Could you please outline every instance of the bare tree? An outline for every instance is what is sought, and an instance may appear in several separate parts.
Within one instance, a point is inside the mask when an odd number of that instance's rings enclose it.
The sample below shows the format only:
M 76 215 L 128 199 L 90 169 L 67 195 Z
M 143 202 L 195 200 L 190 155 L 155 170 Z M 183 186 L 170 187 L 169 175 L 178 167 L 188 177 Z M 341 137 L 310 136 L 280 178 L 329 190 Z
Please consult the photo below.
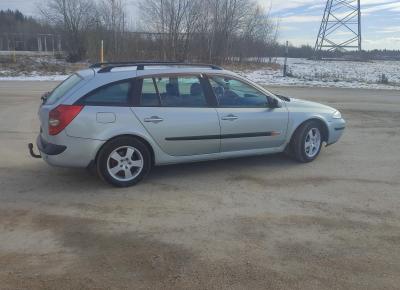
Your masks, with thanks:
M 238 34 L 242 27 L 246 16 L 250 13 L 252 5 L 254 5 L 253 1 L 245 0 L 209 0 L 210 12 L 213 18 L 213 36 L 212 46 L 214 58 L 213 61 L 219 63 L 226 62 L 230 50 L 232 46 L 233 37 Z
M 254 57 L 258 57 L 258 62 L 260 59 L 263 55 L 263 51 L 268 50 L 269 46 L 273 45 L 277 39 L 277 25 L 270 18 L 270 14 L 265 12 L 265 11 L 262 7 L 258 5 L 250 9 L 244 20 L 239 40 L 236 49 L 238 49 L 237 54 L 239 54 L 239 62 L 244 58 L 253 56 Z
M 143 32 L 133 32 L 127 30 L 125 0 L 47 0 L 41 10 L 42 14 L 48 23 L 61 29 L 64 34 L 63 40 L 71 59 L 81 59 L 87 56 L 98 59 L 100 39 L 105 40 L 106 56 L 108 60 L 137 59 L 151 59 L 207 61 L 217 63 L 225 63 L 231 61 L 243 60 L 256 57 L 260 61 L 276 43 L 277 27 L 271 20 L 268 11 L 258 6 L 256 0 L 139 0 L 139 17 L 142 23 Z
M 146 0 L 141 2 L 140 8 L 143 13 L 143 21 L 145 21 L 153 32 L 159 33 L 160 39 L 162 43 L 162 58 L 177 59 L 183 58 L 188 54 L 189 41 L 195 30 L 196 25 L 200 17 L 199 9 L 201 0 Z
M 239 58 L 248 57 L 250 51 L 256 52 L 256 46 L 261 48 L 262 44 L 271 41 L 274 28 L 267 13 L 253 0 L 142 0 L 140 7 L 143 12 L 143 21 L 148 24 L 151 30 L 159 34 L 162 45 L 162 57 L 171 59 L 187 58 L 191 55 L 203 60 L 219 63 L 227 62 L 239 48 Z
M 123 37 L 126 31 L 126 21 L 125 4 L 123 0 L 101 0 L 97 7 L 97 11 L 98 15 L 97 19 L 105 30 L 107 35 L 102 38 L 107 38 L 107 43 L 113 43 L 110 47 L 111 52 L 110 57 L 115 58 L 123 53 L 124 45 Z
M 95 11 L 93 2 L 90 0 L 47 0 L 44 5 L 39 8 L 44 19 L 54 25 L 60 27 L 64 35 L 64 45 L 68 52 L 70 60 L 80 60 L 86 56 L 85 34 L 95 21 L 94 12 Z

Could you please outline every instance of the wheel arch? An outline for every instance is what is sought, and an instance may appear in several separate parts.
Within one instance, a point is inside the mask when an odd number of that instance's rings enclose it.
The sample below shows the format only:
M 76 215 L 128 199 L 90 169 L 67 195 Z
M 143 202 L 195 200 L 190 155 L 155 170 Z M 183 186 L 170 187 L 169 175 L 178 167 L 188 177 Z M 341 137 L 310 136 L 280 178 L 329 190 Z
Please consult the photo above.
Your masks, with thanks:
M 294 130 L 292 131 L 289 144 L 291 143 L 294 136 L 297 130 L 303 125 L 308 122 L 314 121 L 320 124 L 321 127 L 323 140 L 321 141 L 328 142 L 329 138 L 329 128 L 325 120 L 322 119 L 317 117 L 312 117 L 298 124 Z
M 144 138 L 141 136 L 134 134 L 119 134 L 121 135 L 117 135 L 109 139 L 100 146 L 101 147 L 97 150 L 96 155 L 94 161 L 94 163 L 97 163 L 98 157 L 100 152 L 105 145 L 111 141 L 122 137 L 129 137 L 134 138 L 138 140 L 144 144 L 149 150 L 151 157 L 151 165 L 153 166 L 155 163 L 155 154 L 154 150 L 149 141 Z

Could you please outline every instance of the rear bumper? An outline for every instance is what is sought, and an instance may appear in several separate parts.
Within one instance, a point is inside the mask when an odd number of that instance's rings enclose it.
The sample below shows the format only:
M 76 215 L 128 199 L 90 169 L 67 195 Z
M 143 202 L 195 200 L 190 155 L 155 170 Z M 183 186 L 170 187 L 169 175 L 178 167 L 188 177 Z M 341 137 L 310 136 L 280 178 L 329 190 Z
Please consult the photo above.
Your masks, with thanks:
M 45 154 L 48 155 L 56 155 L 60 154 L 66 150 L 67 148 L 67 146 L 63 145 L 59 145 L 50 143 L 44 140 L 40 134 L 37 138 L 36 143 L 38 148 L 40 152 Z
M 327 143 L 327 145 L 331 145 L 339 141 L 339 140 L 343 134 L 346 128 L 346 121 L 343 119 L 334 119 L 329 125 L 329 139 Z
M 90 139 L 70 137 L 65 134 L 65 132 L 61 132 L 57 137 L 57 144 L 46 141 L 43 137 L 39 135 L 36 142 L 42 158 L 49 164 L 53 166 L 66 167 L 86 168 L 96 157 L 97 152 L 104 143 L 104 141 Z

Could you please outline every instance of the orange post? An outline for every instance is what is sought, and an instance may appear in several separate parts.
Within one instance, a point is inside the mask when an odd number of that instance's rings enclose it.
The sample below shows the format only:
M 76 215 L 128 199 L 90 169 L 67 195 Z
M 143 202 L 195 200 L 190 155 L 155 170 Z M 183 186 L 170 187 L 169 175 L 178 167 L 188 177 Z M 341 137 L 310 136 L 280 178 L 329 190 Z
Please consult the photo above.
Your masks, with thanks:
M 103 63 L 104 61 L 104 42 L 105 41 L 101 40 L 100 56 L 100 62 Z

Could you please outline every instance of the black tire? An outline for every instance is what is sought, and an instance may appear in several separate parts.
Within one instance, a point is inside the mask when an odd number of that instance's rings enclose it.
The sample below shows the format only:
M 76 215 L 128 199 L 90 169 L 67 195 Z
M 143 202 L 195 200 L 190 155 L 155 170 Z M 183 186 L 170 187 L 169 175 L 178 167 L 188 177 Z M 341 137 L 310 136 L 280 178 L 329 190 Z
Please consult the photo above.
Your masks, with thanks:
M 127 136 L 123 136 L 111 140 L 106 143 L 101 149 L 98 155 L 97 162 L 96 161 L 97 174 L 105 181 L 117 187 L 125 187 L 132 186 L 136 184 L 144 178 L 150 171 L 152 166 L 151 159 L 151 155 L 148 147 L 142 142 L 136 138 Z M 111 175 L 108 169 L 109 157 L 115 150 L 125 146 L 134 147 L 136 155 L 142 157 L 137 159 L 142 159 L 142 168 L 137 170 L 137 176 L 130 180 L 125 181 L 117 179 Z M 123 175 L 121 178 L 125 178 Z
M 298 162 L 305 163 L 311 162 L 315 160 L 319 155 L 322 148 L 323 142 L 323 132 L 320 124 L 316 121 L 308 121 L 301 125 L 295 132 L 289 145 L 287 149 L 290 156 L 297 160 Z M 313 128 L 319 131 L 320 137 L 320 142 L 318 150 L 314 154 L 316 155 L 311 156 L 307 155 L 306 150 L 305 142 L 308 134 Z

